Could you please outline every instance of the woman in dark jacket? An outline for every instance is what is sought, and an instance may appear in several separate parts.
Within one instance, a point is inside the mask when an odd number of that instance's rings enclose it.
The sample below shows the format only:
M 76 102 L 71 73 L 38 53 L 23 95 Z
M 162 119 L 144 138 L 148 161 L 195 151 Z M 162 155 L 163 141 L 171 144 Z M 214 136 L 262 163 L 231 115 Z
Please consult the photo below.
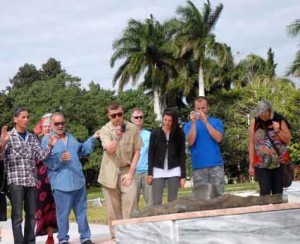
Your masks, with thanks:
M 155 205 L 162 204 L 163 193 L 166 182 L 167 183 L 168 193 L 168 202 L 177 199 L 178 190 L 179 186 L 184 187 L 185 183 L 186 174 L 185 151 L 185 136 L 178 124 L 178 116 L 175 110 L 171 109 L 166 109 L 163 114 L 163 126 L 152 131 L 150 137 L 148 160 L 148 176 L 147 180 L 148 184 L 152 185 L 153 204 Z

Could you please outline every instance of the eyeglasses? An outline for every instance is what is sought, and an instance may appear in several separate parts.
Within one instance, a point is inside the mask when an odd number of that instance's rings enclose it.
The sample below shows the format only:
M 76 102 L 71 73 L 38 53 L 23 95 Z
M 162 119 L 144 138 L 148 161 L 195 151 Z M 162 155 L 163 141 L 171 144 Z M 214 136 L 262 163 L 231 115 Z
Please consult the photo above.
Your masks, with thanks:
M 143 119 L 143 116 L 133 116 L 134 119 Z
M 56 126 L 61 126 L 59 125 L 63 126 L 65 125 L 65 124 L 64 120 L 63 122 L 54 122 L 55 127 Z
M 109 115 L 109 116 L 114 119 L 117 117 L 115 116 L 122 117 L 123 116 L 123 112 L 118 112 L 120 113 L 117 113 Z

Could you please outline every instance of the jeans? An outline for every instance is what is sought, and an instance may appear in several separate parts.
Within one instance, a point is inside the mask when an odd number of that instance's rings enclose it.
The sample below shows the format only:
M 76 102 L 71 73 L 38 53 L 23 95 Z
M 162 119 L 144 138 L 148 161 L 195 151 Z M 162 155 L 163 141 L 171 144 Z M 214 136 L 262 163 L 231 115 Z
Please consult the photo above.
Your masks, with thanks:
M 278 194 L 282 194 L 283 190 L 283 186 L 282 181 L 283 170 L 282 166 L 279 167 L 274 169 L 270 169 L 262 168 L 255 167 L 255 174 L 257 178 L 259 185 L 260 191 L 260 195 L 268 195 L 273 194 L 271 195 Z
M 12 227 L 14 239 L 14 244 L 30 244 L 35 243 L 35 227 L 36 221 L 35 217 L 36 207 L 36 187 L 27 187 L 19 185 L 11 184 L 9 186 L 9 196 L 12 208 L 11 211 Z M 24 204 L 25 216 L 24 237 L 22 231 L 22 223 L 23 219 L 22 216 L 23 206 L 23 202 Z
M 68 236 L 69 228 L 69 216 L 72 208 L 75 215 L 78 226 L 78 230 L 80 234 L 80 243 L 84 242 L 85 240 L 89 240 L 91 235 L 90 230 L 87 219 L 87 198 L 86 185 L 77 190 L 66 192 L 58 190 L 54 190 L 54 197 L 56 205 L 56 212 L 58 228 L 58 235 L 59 243 L 63 243 L 69 241 L 69 234 Z

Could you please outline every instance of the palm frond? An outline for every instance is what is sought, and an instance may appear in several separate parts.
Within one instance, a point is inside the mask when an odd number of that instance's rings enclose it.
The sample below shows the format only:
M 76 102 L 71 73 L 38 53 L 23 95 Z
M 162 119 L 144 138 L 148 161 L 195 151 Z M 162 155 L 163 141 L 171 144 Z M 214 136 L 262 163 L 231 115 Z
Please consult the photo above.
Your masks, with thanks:
M 207 21 L 207 26 L 209 31 L 212 31 L 214 28 L 217 22 L 221 15 L 223 8 L 223 4 L 219 4 L 215 9 L 214 11 L 210 12 L 210 14 Z
M 288 67 L 287 75 L 293 75 L 297 77 L 300 77 L 300 49 L 298 52 L 297 50 L 296 56 L 293 62 L 289 68 Z
M 295 37 L 299 35 L 300 35 L 300 19 L 297 19 L 296 21 L 291 24 L 287 26 L 287 32 L 290 36 Z

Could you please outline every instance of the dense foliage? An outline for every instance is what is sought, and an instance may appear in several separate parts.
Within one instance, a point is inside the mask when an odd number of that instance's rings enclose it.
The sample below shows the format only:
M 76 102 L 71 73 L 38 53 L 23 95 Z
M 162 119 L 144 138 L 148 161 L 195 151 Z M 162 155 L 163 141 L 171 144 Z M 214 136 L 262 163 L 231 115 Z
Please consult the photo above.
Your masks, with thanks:
M 60 111 L 64 113 L 66 118 L 68 131 L 75 135 L 81 141 L 90 136 L 107 122 L 106 109 L 109 102 L 117 100 L 123 105 L 126 112 L 126 119 L 130 121 L 130 111 L 137 106 L 143 109 L 145 117 L 144 127 L 151 130 L 159 125 L 155 108 L 155 92 L 162 108 L 167 107 L 177 107 L 182 124 L 188 120 L 188 115 L 193 108 L 192 99 L 198 95 L 200 80 L 204 79 L 205 91 L 211 103 L 210 115 L 223 119 L 225 130 L 225 135 L 221 144 L 227 177 L 243 180 L 247 179 L 248 155 L 248 127 L 252 112 L 258 101 L 262 99 L 269 99 L 276 110 L 285 116 L 291 124 L 293 138 L 290 150 L 293 162 L 300 163 L 300 130 L 299 126 L 300 114 L 300 92 L 291 81 L 284 77 L 276 77 L 276 64 L 274 60 L 275 53 L 269 47 L 266 59 L 251 53 L 236 64 L 233 60 L 229 45 L 217 43 L 213 29 L 221 15 L 223 5 L 218 5 L 216 9 L 211 9 L 209 2 L 204 4 L 202 11 L 198 10 L 192 2 L 188 1 L 186 6 L 177 8 L 177 16 L 163 23 L 159 23 L 152 15 L 144 21 L 130 20 L 122 36 L 113 43 L 114 52 L 111 59 L 111 66 L 116 65 L 117 59 L 122 59 L 123 63 L 119 67 L 112 82 L 119 85 L 119 92 L 101 88 L 99 84 L 91 82 L 86 89 L 81 87 L 81 79 L 70 74 L 63 69 L 60 62 L 51 58 L 38 69 L 33 64 L 24 64 L 10 81 L 11 85 L 0 93 L 0 125 L 8 124 L 12 129 L 12 109 L 16 106 L 24 105 L 30 109 L 30 130 L 38 122 L 42 115 L 51 112 Z M 102 154 L 102 147 L 98 141 L 93 153 L 87 158 L 83 160 L 85 172 L 90 184 L 96 181 Z M 294 35 L 299 33 L 299 22 L 298 19 L 290 29 Z M 138 88 L 123 91 L 123 87 L 131 81 Z

